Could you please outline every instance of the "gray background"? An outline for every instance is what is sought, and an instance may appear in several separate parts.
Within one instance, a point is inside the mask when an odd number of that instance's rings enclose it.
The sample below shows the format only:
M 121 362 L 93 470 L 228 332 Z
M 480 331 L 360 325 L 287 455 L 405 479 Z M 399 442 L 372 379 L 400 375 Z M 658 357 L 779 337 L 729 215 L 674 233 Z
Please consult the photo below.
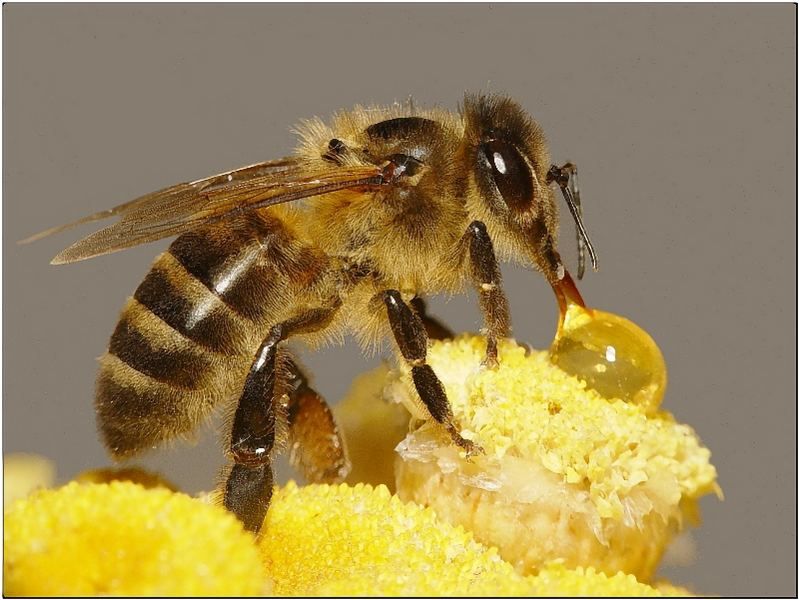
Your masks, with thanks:
M 548 132 L 554 160 L 579 163 L 587 224 L 600 254 L 602 272 L 588 275 L 580 288 L 590 304 L 625 315 L 644 326 L 660 344 L 671 372 L 665 407 L 696 429 L 712 452 L 727 500 L 703 500 L 704 525 L 695 532 L 699 557 L 692 567 L 666 569 L 665 575 L 710 594 L 796 594 L 795 233 L 795 7 L 791 5 L 591 5 L 427 5 L 69 6 L 4 4 L 4 391 L 4 451 L 35 451 L 56 459 L 61 479 L 108 461 L 95 433 L 92 400 L 95 358 L 102 353 L 121 307 L 165 242 L 67 267 L 50 267 L 47 261 L 78 234 L 19 248 L 14 242 L 21 237 L 167 185 L 288 153 L 295 143 L 289 127 L 301 118 L 369 102 L 386 103 L 413 95 L 418 102 L 455 108 L 465 90 L 506 91 L 525 105 Z M 544 348 L 554 332 L 557 305 L 542 277 L 508 266 L 505 271 L 517 338 Z M 209 487 L 222 461 L 211 427 L 195 448 L 182 445 L 143 460 L 191 491 Z M 332 401 L 343 396 L 351 377 L 370 365 L 353 343 L 308 357 L 320 387 Z M 474 298 L 464 296 L 433 304 L 459 330 L 480 326 Z M 561 250 L 574 265 L 571 224 Z

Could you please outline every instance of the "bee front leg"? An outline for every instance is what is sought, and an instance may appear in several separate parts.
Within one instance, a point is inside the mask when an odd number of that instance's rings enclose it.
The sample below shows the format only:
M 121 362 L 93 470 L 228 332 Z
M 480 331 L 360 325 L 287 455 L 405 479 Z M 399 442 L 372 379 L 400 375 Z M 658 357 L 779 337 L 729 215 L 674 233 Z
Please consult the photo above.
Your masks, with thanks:
M 471 280 L 479 295 L 479 304 L 484 319 L 487 342 L 486 357 L 484 363 L 488 368 L 496 368 L 498 364 L 497 339 L 510 336 L 510 319 L 508 302 L 502 286 L 501 274 L 494 251 L 493 244 L 484 223 L 480 221 L 473 221 L 468 227 L 464 239 L 469 255 Z
M 320 329 L 330 322 L 338 307 L 330 308 L 321 308 L 309 310 L 295 318 L 277 324 L 272 327 L 257 352 L 241 393 L 233 421 L 230 449 L 234 464 L 225 484 L 223 499 L 224 506 L 241 520 L 247 529 L 257 533 L 261 527 L 272 496 L 273 476 L 271 464 L 271 452 L 274 446 L 276 426 L 276 402 L 277 356 L 280 343 L 293 334 L 306 333 Z
M 482 449 L 475 443 L 462 437 L 454 421 L 452 410 L 441 382 L 431 367 L 426 364 L 427 346 L 428 339 L 422 319 L 404 301 L 398 290 L 388 290 L 382 293 L 382 298 L 387 308 L 389 323 L 401 353 L 411 367 L 411 374 L 417 393 L 434 419 L 445 427 L 454 442 L 471 454 L 481 453 Z
M 288 393 L 288 422 L 290 439 L 290 462 L 310 483 L 335 483 L 343 481 L 349 473 L 351 466 L 347 456 L 344 440 L 328 405 L 320 394 L 310 386 L 307 377 L 292 358 L 288 356 L 284 366 L 287 373 Z

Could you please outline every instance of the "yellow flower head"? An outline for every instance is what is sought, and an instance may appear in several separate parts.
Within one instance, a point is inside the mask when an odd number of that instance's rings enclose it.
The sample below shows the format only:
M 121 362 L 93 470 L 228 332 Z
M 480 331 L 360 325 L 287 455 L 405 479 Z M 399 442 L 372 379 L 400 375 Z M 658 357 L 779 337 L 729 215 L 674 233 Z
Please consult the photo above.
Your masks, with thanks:
M 40 492 L 6 511 L 4 576 L 7 595 L 252 595 L 257 593 L 295 595 L 609 595 L 648 596 L 666 594 L 686 595 L 676 587 L 658 590 L 620 573 L 611 577 L 590 569 L 571 570 L 557 564 L 547 566 L 538 576 L 522 577 L 492 549 L 475 542 L 470 533 L 441 521 L 431 510 L 403 503 L 381 486 L 316 485 L 300 488 L 292 483 L 277 491 L 258 543 L 228 514 L 206 501 L 192 499 L 160 487 L 146 489 L 133 483 L 116 481 L 109 484 L 71 484 L 61 489 Z
M 538 596 L 577 597 L 594 597 L 598 596 L 613 597 L 692 596 L 688 590 L 665 583 L 661 586 L 653 587 L 640 582 L 632 575 L 620 573 L 610 576 L 598 571 L 592 567 L 584 568 L 569 569 L 561 564 L 551 564 L 542 569 L 537 576 L 529 578 L 533 583 L 533 587 L 529 595 Z
M 10 506 L 13 501 L 23 498 L 36 489 L 49 487 L 53 483 L 55 472 L 54 464 L 45 458 L 37 455 L 20 453 L 13 453 L 3 457 L 3 492 L 4 508 Z
M 114 481 L 126 481 L 138 484 L 146 488 L 153 488 L 160 487 L 175 492 L 179 491 L 176 486 L 159 474 L 148 471 L 138 467 L 105 467 L 81 472 L 75 479 L 76 482 L 88 484 L 93 483 L 110 483 Z
M 670 413 L 661 410 L 649 415 L 646 407 L 616 399 L 608 399 L 585 387 L 584 383 L 553 365 L 547 352 L 529 350 L 510 340 L 500 343 L 501 365 L 496 371 L 480 367 L 486 343 L 483 337 L 463 336 L 453 341 L 437 342 L 429 349 L 428 361 L 445 385 L 456 419 L 463 429 L 463 436 L 480 442 L 491 458 L 500 459 L 507 455 L 534 460 L 566 482 L 583 485 L 603 518 L 620 519 L 629 508 L 623 501 L 630 493 L 655 480 L 658 489 L 651 491 L 663 505 L 655 508 L 668 516 L 667 506 L 674 506 L 681 500 L 692 500 L 717 489 L 715 468 L 709 463 L 710 451 L 702 445 L 691 427 L 676 422 Z M 401 397 L 412 397 L 409 381 L 404 379 L 405 392 Z
M 524 573 L 534 573 L 551 560 L 563 559 L 569 567 L 592 565 L 606 573 L 629 572 L 645 580 L 651 576 L 669 540 L 685 518 L 695 516 L 697 498 L 717 489 L 715 468 L 709 462 L 710 452 L 701 445 L 693 430 L 655 406 L 605 398 L 553 364 L 547 352 L 531 351 L 508 340 L 499 343 L 500 367 L 493 371 L 480 365 L 485 354 L 485 338 L 466 335 L 451 341 L 433 342 L 428 351 L 428 362 L 442 380 L 462 435 L 479 443 L 487 454 L 466 458 L 439 427 L 430 421 L 406 372 L 374 375 L 382 381 L 359 382 L 346 402 L 349 412 L 357 412 L 357 407 L 387 399 L 405 405 L 418 422 L 397 448 L 396 484 L 399 498 L 432 507 L 441 518 L 472 531 L 478 540 L 498 547 L 501 555 Z M 362 435 L 345 426 L 348 442 Z M 380 430 L 380 423 L 372 423 L 370 430 Z
M 398 404 L 384 401 L 381 395 L 390 370 L 385 363 L 374 369 L 355 378 L 345 399 L 333 407 L 336 419 L 344 435 L 352 469 L 346 480 L 349 483 L 366 483 L 374 485 L 384 484 L 390 491 L 395 492 L 394 468 L 395 448 L 407 434 L 409 417 L 407 410 Z
M 302 488 L 290 483 L 275 494 L 266 519 L 260 543 L 267 570 L 275 580 L 275 592 L 279 594 L 306 595 L 345 593 L 355 595 L 478 595 L 505 590 L 509 593 L 523 593 L 522 579 L 496 553 L 475 542 L 469 533 L 439 521 L 431 510 L 403 503 L 384 486 L 313 485 Z
M 5 513 L 4 546 L 4 594 L 16 596 L 37 595 L 127 595 L 134 596 L 165 595 L 255 595 L 267 591 L 262 565 L 253 538 L 234 517 L 221 509 L 163 488 L 146 489 L 133 483 L 116 481 L 109 484 L 70 484 L 57 490 L 44 490 L 14 504 Z
M 275 593 L 282 595 L 462 596 L 559 595 L 661 595 L 654 588 L 638 582 L 634 577 L 620 574 L 611 578 L 590 570 L 573 571 L 557 565 L 535 577 L 523 577 L 499 557 L 496 550 L 477 543 L 470 533 L 441 521 L 431 510 L 402 502 L 383 486 L 314 485 L 302 487 L 290 483 L 275 493 L 259 543 L 267 570 L 274 583 Z

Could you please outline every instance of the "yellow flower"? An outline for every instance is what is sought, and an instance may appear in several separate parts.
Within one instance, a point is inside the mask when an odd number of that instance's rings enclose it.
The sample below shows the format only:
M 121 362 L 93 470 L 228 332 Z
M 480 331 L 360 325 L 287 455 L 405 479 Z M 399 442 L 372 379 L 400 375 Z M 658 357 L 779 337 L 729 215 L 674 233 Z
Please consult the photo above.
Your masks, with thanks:
M 523 577 L 499 557 L 496 550 L 477 543 L 470 533 L 441 521 L 431 510 L 402 502 L 383 486 L 314 485 L 302 487 L 290 483 L 275 493 L 259 542 L 267 571 L 274 582 L 274 592 L 280 595 L 463 596 L 528 596 L 532 595 L 653 596 L 661 593 L 627 575 L 606 576 L 591 569 L 574 571 L 555 564 L 537 576 Z
M 376 375 L 374 381 L 362 383 L 348 401 L 351 410 L 385 399 L 404 404 L 416 419 L 415 428 L 398 447 L 396 482 L 399 498 L 432 507 L 441 518 L 472 531 L 480 542 L 499 547 L 500 554 L 524 573 L 534 573 L 551 560 L 563 560 L 569 567 L 592 566 L 607 573 L 628 572 L 649 580 L 671 536 L 697 513 L 697 498 L 713 490 L 720 494 L 708 449 L 702 446 L 691 427 L 677 423 L 669 413 L 644 405 L 604 398 L 551 363 L 547 352 L 530 351 L 510 340 L 500 343 L 500 368 L 492 371 L 480 366 L 485 350 L 485 338 L 464 335 L 452 341 L 432 343 L 427 360 L 442 380 L 463 435 L 480 443 L 487 455 L 465 458 L 421 407 L 408 373 Z M 348 441 L 362 434 L 347 430 Z M 379 423 L 365 426 L 379 430 Z
M 164 479 L 138 469 L 103 469 L 86 472 L 65 488 L 35 493 L 5 509 L 4 593 L 12 595 L 204 595 L 579 596 L 688 596 L 688 591 L 665 582 L 647 585 L 667 544 L 685 521 L 698 519 L 698 499 L 712 490 L 720 494 L 710 456 L 692 429 L 658 408 L 665 384 L 665 370 L 649 369 L 663 360 L 635 361 L 635 338 L 615 345 L 605 369 L 582 381 L 553 365 L 553 354 L 531 351 L 510 341 L 500 342 L 500 368 L 492 370 L 480 366 L 486 347 L 484 338 L 465 336 L 431 345 L 427 360 L 443 381 L 462 435 L 477 442 L 486 452 L 468 458 L 428 416 L 404 367 L 393 372 L 384 366 L 354 382 L 349 398 L 336 409 L 352 454 L 355 478 L 390 485 L 289 485 L 276 490 L 260 536 L 256 539 L 219 506 L 220 490 L 196 500 L 179 493 Z M 21 496 L 53 479 L 45 461 L 7 461 L 7 488 Z M 588 345 L 564 346 L 559 351 L 575 372 L 596 367 Z M 605 323 L 590 321 L 591 353 L 605 348 Z M 586 388 L 589 379 L 594 389 L 632 391 L 622 400 Z M 650 356 L 660 357 L 655 345 L 649 340 Z
M 27 500 L 17 502 L 5 515 L 4 562 L 5 593 L 9 595 L 252 595 L 257 593 L 288 595 L 577 595 L 620 596 L 685 595 L 679 588 L 655 589 L 621 573 L 610 577 L 590 569 L 570 570 L 559 564 L 549 565 L 536 576 L 521 576 L 492 549 L 477 543 L 470 533 L 441 521 L 431 510 L 403 503 L 383 486 L 315 485 L 299 488 L 293 482 L 276 492 L 258 543 L 230 514 L 205 502 L 158 487 L 147 489 L 128 481 L 98 484 L 70 484 L 62 489 L 39 492 Z
M 521 577 L 493 551 L 477 543 L 462 529 L 440 522 L 432 511 L 403 503 L 384 486 L 313 485 L 300 488 L 291 482 L 276 493 L 266 519 L 260 544 L 267 570 L 275 580 L 275 592 L 282 595 L 321 595 L 341 593 L 355 595 L 479 595 L 493 592 L 522 593 L 525 588 Z
M 15 453 L 4 456 L 3 461 L 4 474 L 3 479 L 3 490 L 4 510 L 14 501 L 25 497 L 38 488 L 45 488 L 52 485 L 55 472 L 52 462 L 41 456 L 31 454 Z
M 146 489 L 135 483 L 117 481 L 107 484 L 70 484 L 57 490 L 44 490 L 14 504 L 5 513 L 4 544 L 4 594 L 16 596 L 39 595 L 124 595 L 134 596 L 167 595 L 256 595 L 267 591 L 262 565 L 253 538 L 234 517 L 221 509 L 163 488 Z
M 394 470 L 395 448 L 408 432 L 408 412 L 400 405 L 382 400 L 382 391 L 391 370 L 385 363 L 377 368 L 355 378 L 345 399 L 333 407 L 337 423 L 343 432 L 352 468 L 346 480 L 349 483 L 366 483 L 374 485 L 383 484 L 391 491 L 395 492 Z
M 542 569 L 537 576 L 529 578 L 534 583 L 530 595 L 537 596 L 582 597 L 593 597 L 597 596 L 616 597 L 633 596 L 637 597 L 658 596 L 692 596 L 686 589 L 665 583 L 654 587 L 638 582 L 634 576 L 620 572 L 612 576 L 596 571 L 593 567 L 569 569 L 561 564 L 551 564 Z
M 146 488 L 153 488 L 160 487 L 175 492 L 179 491 L 176 486 L 159 474 L 148 471 L 138 467 L 107 467 L 84 471 L 75 478 L 76 482 L 85 484 L 96 483 L 110 483 L 113 481 L 127 481 L 138 484 Z

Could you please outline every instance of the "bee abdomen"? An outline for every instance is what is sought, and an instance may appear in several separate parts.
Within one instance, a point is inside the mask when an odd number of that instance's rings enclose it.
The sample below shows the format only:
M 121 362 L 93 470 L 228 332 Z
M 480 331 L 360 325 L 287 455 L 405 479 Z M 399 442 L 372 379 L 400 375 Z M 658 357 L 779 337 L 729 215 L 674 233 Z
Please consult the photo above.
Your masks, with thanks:
M 128 457 L 172 439 L 188 434 L 202 422 L 218 400 L 215 387 L 205 387 L 194 390 L 183 389 L 153 378 L 137 370 L 111 353 L 103 355 L 96 386 L 96 405 L 99 426 L 105 445 L 116 458 Z
M 169 331 L 156 334 L 152 327 L 152 317 L 146 313 L 147 309 L 135 300 L 128 302 L 110 340 L 108 352 L 135 370 L 158 381 L 177 388 L 194 389 L 202 385 L 206 374 L 212 367 L 212 361 L 202 347 L 176 333 L 171 335 Z
M 307 251 L 290 233 L 278 218 L 251 213 L 231 221 L 224 228 L 210 227 L 186 233 L 174 241 L 168 252 L 182 268 L 219 299 L 232 312 L 236 315 L 255 322 L 274 318 L 274 313 L 287 304 L 292 272 Z
M 191 281 L 186 281 L 182 268 L 170 253 L 164 253 L 159 258 L 151 270 L 135 292 L 134 298 L 156 317 L 164 322 L 178 334 L 200 346 L 213 352 L 226 353 L 235 353 L 241 349 L 241 329 L 219 300 L 215 299 L 208 290 L 192 290 Z
M 99 426 L 107 447 L 117 457 L 129 456 L 163 442 L 189 433 L 201 423 L 219 401 L 228 395 L 234 382 L 242 377 L 246 362 L 243 353 L 222 354 L 211 350 L 184 336 L 135 298 L 130 298 L 126 305 L 110 341 L 108 351 L 102 358 L 96 389 L 96 404 Z
M 304 287 L 305 294 L 327 266 L 325 255 L 297 239 L 278 219 L 249 215 L 221 226 L 206 226 L 180 236 L 157 260 L 124 309 L 101 365 L 95 394 L 99 425 L 107 447 L 117 457 L 129 456 L 194 430 L 216 405 L 239 394 L 255 352 L 270 326 L 292 314 L 296 290 Z
M 109 344 L 108 352 L 102 357 L 96 388 L 96 405 L 99 428 L 107 448 L 116 458 L 128 457 L 175 438 L 189 434 L 200 425 L 218 403 L 235 393 L 235 386 L 243 382 L 251 352 L 252 341 L 260 332 L 228 309 L 222 301 L 184 270 L 171 254 L 167 252 L 158 257 L 149 273 L 125 306 Z

